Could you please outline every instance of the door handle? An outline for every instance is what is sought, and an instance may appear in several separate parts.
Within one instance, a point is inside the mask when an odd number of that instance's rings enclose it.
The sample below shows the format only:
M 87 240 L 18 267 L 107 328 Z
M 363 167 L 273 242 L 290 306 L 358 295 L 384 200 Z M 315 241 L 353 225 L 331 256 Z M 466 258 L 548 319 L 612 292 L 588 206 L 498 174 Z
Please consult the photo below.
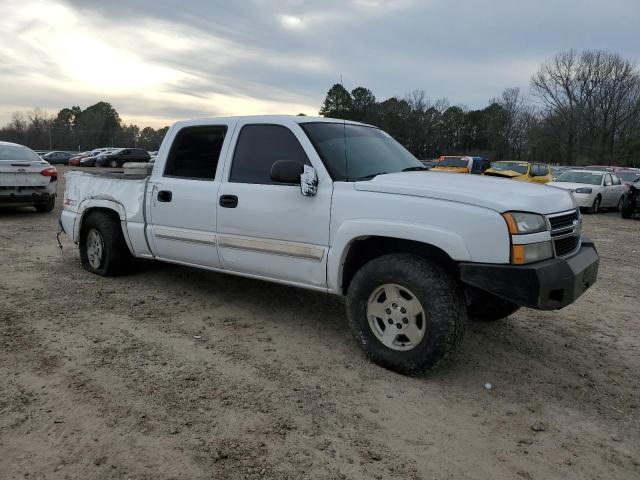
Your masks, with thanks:
M 236 208 L 238 204 L 238 197 L 234 195 L 222 195 L 221 197 L 220 195 L 219 203 L 221 207 L 228 208 Z
M 171 202 L 172 198 L 172 191 L 162 190 L 158 192 L 157 197 L 158 201 L 163 202 Z

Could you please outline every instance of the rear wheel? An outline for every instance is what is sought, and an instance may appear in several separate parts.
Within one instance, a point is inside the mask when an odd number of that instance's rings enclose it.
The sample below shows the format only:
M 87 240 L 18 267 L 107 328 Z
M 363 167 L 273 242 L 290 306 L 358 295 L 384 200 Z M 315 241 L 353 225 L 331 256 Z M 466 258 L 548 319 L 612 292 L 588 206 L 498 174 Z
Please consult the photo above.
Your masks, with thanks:
M 52 196 L 48 198 L 46 202 L 36 204 L 34 207 L 38 213 L 48 213 L 50 212 L 54 209 L 55 205 L 55 196 Z
M 592 205 L 589 209 L 589 213 L 593 214 L 597 214 L 600 210 L 601 198 L 599 194 L 594 200 L 593 204 Z
M 109 167 L 113 168 L 117 168 L 119 166 L 117 160 L 113 159 L 115 160 L 110 160 L 109 165 Z
M 83 223 L 80 242 L 80 256 L 83 267 L 89 272 L 104 276 L 112 276 L 124 273 L 126 269 L 127 263 L 131 256 L 123 236 L 120 224 L 113 215 L 102 212 L 90 213 Z
M 467 313 L 464 295 L 459 285 L 441 266 L 410 254 L 392 254 L 377 258 L 364 265 L 354 276 L 347 293 L 347 317 L 353 333 L 364 352 L 377 364 L 403 374 L 416 374 L 439 365 L 454 353 L 461 343 L 466 327 Z

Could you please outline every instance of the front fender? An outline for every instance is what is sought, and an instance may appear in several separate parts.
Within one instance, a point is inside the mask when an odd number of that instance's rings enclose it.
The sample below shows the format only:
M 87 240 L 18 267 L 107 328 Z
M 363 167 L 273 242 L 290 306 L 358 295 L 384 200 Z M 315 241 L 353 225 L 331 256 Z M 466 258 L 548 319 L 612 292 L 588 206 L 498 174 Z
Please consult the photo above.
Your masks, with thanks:
M 471 261 L 471 255 L 462 237 L 451 231 L 441 227 L 400 221 L 392 222 L 385 220 L 367 219 L 365 220 L 352 220 L 344 222 L 333 235 L 327 261 L 327 278 L 329 290 L 336 292 L 340 291 L 340 287 L 344 264 L 350 247 L 353 242 L 364 237 L 373 236 L 387 237 L 420 242 L 434 246 L 439 248 L 449 255 L 454 261 Z

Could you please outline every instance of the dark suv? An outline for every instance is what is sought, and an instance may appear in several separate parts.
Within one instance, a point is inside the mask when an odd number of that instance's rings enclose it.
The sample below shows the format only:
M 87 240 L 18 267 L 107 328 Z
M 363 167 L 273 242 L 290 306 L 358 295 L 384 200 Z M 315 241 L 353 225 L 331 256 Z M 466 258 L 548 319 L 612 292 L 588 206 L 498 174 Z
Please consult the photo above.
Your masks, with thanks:
M 137 148 L 125 148 L 112 152 L 112 153 L 100 155 L 96 160 L 96 166 L 121 167 L 124 163 L 131 162 L 145 162 L 149 161 L 150 157 L 149 153 L 146 150 Z

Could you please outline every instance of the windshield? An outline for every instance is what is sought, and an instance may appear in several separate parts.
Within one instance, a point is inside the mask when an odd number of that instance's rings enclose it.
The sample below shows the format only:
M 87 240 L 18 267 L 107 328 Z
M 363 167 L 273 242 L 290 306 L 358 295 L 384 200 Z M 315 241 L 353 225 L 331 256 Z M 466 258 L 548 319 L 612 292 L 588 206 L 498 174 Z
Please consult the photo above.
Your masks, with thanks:
M 520 174 L 526 174 L 528 170 L 528 164 L 524 163 L 514 162 L 496 162 L 491 165 L 491 169 L 498 171 L 514 171 Z
M 301 126 L 313 144 L 330 174 L 334 180 L 356 180 L 374 176 L 378 174 L 399 172 L 407 168 L 418 167 L 423 167 L 422 163 L 396 141 L 388 134 L 374 127 L 338 123 L 319 122 L 315 123 L 303 123 Z
M 626 182 L 633 182 L 637 181 L 640 177 L 640 172 L 621 172 L 620 171 L 616 172 L 616 174 L 620 179 Z
M 603 173 L 598 171 L 568 171 L 559 176 L 554 182 L 561 182 L 578 183 L 594 185 L 600 185 L 602 180 Z
M 439 160 L 436 166 L 439 167 L 451 167 L 468 168 L 468 159 L 461 157 L 444 157 Z
M 26 147 L 22 146 L 12 145 L 0 145 L 0 161 L 41 161 L 40 157 L 31 150 Z

